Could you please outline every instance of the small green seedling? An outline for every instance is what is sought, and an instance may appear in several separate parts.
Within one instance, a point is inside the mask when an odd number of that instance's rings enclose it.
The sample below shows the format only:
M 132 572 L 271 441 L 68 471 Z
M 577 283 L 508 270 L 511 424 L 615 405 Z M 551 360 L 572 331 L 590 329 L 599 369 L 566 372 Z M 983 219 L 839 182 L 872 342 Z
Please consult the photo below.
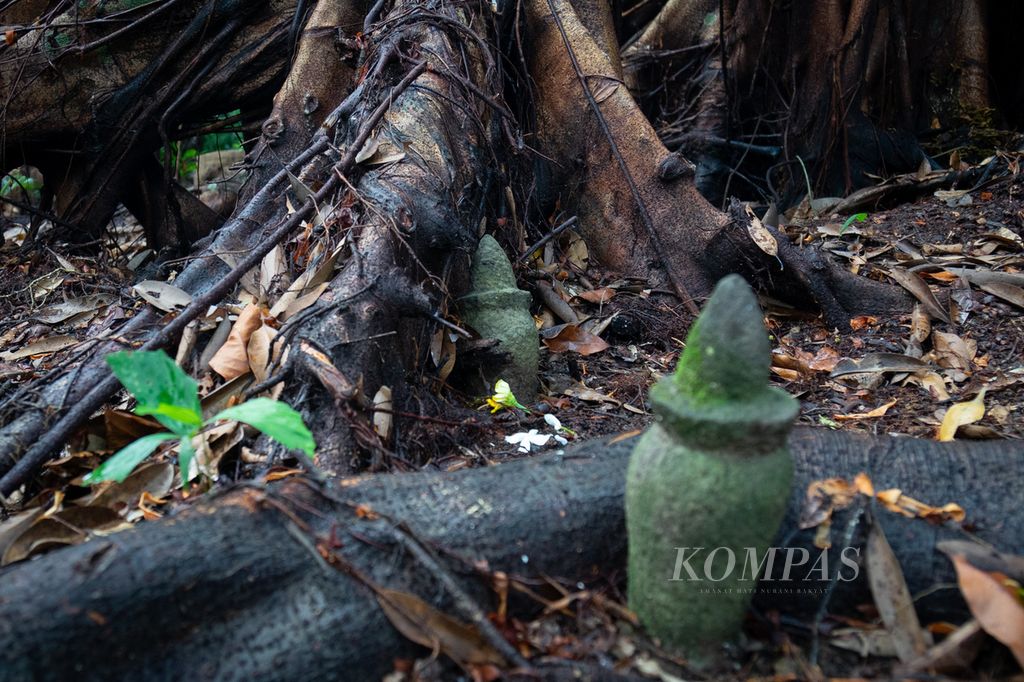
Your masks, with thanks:
M 840 237 L 850 226 L 855 221 L 863 223 L 867 220 L 867 213 L 857 213 L 850 216 L 845 220 L 839 232 Z
M 315 451 L 315 441 L 299 413 L 284 403 L 266 398 L 257 398 L 224 410 L 207 420 L 203 420 L 197 385 L 164 351 L 146 352 L 125 351 L 109 355 L 106 360 L 115 375 L 137 402 L 135 414 L 151 416 L 170 431 L 144 436 L 127 445 L 82 480 L 88 485 L 106 481 L 122 481 L 163 442 L 175 439 L 180 441 L 179 465 L 186 488 L 189 468 L 195 455 L 191 440 L 204 427 L 221 420 L 234 420 L 253 426 L 289 449 L 299 449 L 312 459 Z
M 33 204 L 38 204 L 40 200 L 42 185 L 39 181 L 32 177 L 23 173 L 19 168 L 11 171 L 0 179 L 0 196 L 7 198 L 14 196 L 20 191 L 23 192 L 25 197 Z

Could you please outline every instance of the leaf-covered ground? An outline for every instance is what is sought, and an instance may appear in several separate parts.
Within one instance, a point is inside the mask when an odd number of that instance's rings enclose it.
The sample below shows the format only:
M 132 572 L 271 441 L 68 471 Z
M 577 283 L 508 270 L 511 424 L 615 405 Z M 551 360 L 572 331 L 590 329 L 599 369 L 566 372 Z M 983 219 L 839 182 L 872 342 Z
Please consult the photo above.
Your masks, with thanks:
M 944 193 L 888 210 L 869 212 L 861 223 L 830 215 L 782 220 L 784 233 L 797 244 L 823 247 L 859 274 L 907 287 L 919 302 L 897 317 L 855 317 L 849 334 L 825 327 L 817 316 L 764 299 L 773 352 L 771 380 L 801 400 L 800 422 L 818 427 L 935 439 L 951 406 L 981 397 L 959 412 L 961 425 L 947 421 L 947 438 L 1024 438 L 1024 240 L 1023 181 L 1014 175 L 974 191 Z M 457 391 L 458 373 L 473 364 L 473 354 L 439 335 L 436 351 L 423 359 L 425 382 L 395 408 L 403 422 L 402 441 L 384 460 L 395 470 L 429 467 L 453 470 L 524 456 L 525 442 L 535 451 L 558 446 L 553 436 L 586 438 L 641 429 L 652 420 L 646 396 L 652 382 L 672 371 L 691 321 L 683 309 L 639 282 L 615 280 L 589 260 L 585 243 L 569 233 L 520 270 L 522 285 L 535 291 L 534 311 L 542 336 L 542 396 L 526 411 L 504 409 L 492 415 L 486 405 Z M 5 419 L 15 413 L 28 381 L 51 370 L 72 371 L 92 339 L 116 333 L 118 323 L 147 302 L 130 287 L 147 266 L 132 259 L 144 249 L 137 225 L 119 217 L 101 250 L 73 252 L 62 243 L 21 251 L 26 217 L 7 212 L 0 261 L 0 399 Z M 652 679 L 734 678 L 807 679 L 815 663 L 845 676 L 888 674 L 892 658 L 863 658 L 847 650 L 881 651 L 869 604 L 862 621 L 845 623 L 861 634 L 843 648 L 825 647 L 816 661 L 809 660 L 806 624 L 777 623 L 769 613 L 752 616 L 745 644 L 728 652 L 725 667 L 710 673 L 691 670 L 640 635 L 611 580 L 603 592 L 552 583 L 562 597 L 546 597 L 542 614 L 530 622 L 496 619 L 527 654 L 590 660 L 599 667 Z M 40 492 L 16 498 L 16 515 L 0 524 L 0 551 L 6 563 L 85 539 L 91 531 L 109 532 L 187 504 L 171 451 L 164 451 L 122 485 L 88 488 L 80 479 L 114 449 L 157 428 L 149 419 L 131 415 L 125 400 L 94 419 L 38 480 Z M 250 340 L 261 333 L 268 337 L 240 357 L 230 336 L 214 366 L 223 372 L 195 371 L 206 408 L 239 393 L 238 381 L 223 376 L 265 376 L 271 360 L 266 348 L 277 324 L 271 313 L 254 316 L 241 299 L 214 310 L 201 327 L 197 350 L 215 336 L 215 328 L 242 317 Z M 224 424 L 207 435 L 207 467 L 225 482 L 248 475 L 268 479 L 280 476 L 238 425 Z M 975 669 L 978 676 L 1000 670 L 1005 658 L 999 650 Z M 276 265 L 292 279 L 300 278 L 308 258 Z M 566 430 L 557 431 L 545 414 L 554 415 Z M 313 300 L 290 301 L 293 313 Z M 537 438 L 514 437 L 535 428 Z M 398 672 L 413 662 L 397 661 Z

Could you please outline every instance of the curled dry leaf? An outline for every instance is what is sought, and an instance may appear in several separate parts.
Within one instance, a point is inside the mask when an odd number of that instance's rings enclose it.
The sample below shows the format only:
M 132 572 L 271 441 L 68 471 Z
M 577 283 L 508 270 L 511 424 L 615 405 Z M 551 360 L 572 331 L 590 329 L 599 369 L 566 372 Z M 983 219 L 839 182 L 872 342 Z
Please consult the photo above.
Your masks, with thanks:
M 931 332 L 931 322 L 922 305 L 918 302 L 914 307 L 911 317 L 910 330 L 910 338 L 920 344 L 924 343 L 928 338 Z
M 778 244 L 775 238 L 756 215 L 750 206 L 746 204 L 745 208 L 748 218 L 747 232 L 751 239 L 760 250 L 769 255 L 778 258 Z
M 982 388 L 973 400 L 951 405 L 944 416 L 938 432 L 938 441 L 950 441 L 954 440 L 958 428 L 978 421 L 983 418 L 985 413 L 984 398 L 987 388 Z
M 259 306 L 250 304 L 242 312 L 232 327 L 227 340 L 210 360 L 209 366 L 222 377 L 229 380 L 242 375 L 250 371 L 250 367 L 247 350 L 250 338 L 255 330 L 262 326 L 261 315 L 261 310 Z
M 284 346 L 282 343 L 273 344 L 274 339 L 277 335 L 277 330 L 263 323 L 259 328 L 252 332 L 246 348 L 249 366 L 257 382 L 262 383 L 267 379 L 270 365 L 272 361 L 271 352 L 272 346 L 274 351 L 273 360 L 279 360 Z
M 958 584 L 971 612 L 986 632 L 1009 648 L 1020 665 L 1024 666 L 1024 609 L 1014 590 L 1006 584 L 1005 576 L 998 573 L 988 573 L 975 568 L 961 555 L 951 557 L 957 572 Z
M 542 331 L 542 341 L 549 350 L 556 353 L 574 351 L 584 355 L 590 355 L 606 350 L 610 345 L 600 337 L 586 331 L 576 324 L 565 324 Z
M 950 398 L 943 379 L 939 374 L 929 371 L 921 371 L 907 377 L 903 383 L 909 383 L 918 384 L 927 391 L 932 398 L 940 402 L 945 402 Z
M 962 507 L 955 503 L 948 503 L 939 508 L 924 503 L 903 494 L 900 489 L 893 488 L 878 492 L 875 496 L 878 501 L 890 511 L 911 518 L 920 518 L 938 522 L 953 521 L 958 523 L 963 521 L 966 515 Z
M 941 367 L 967 371 L 971 370 L 977 351 L 977 342 L 972 339 L 965 339 L 955 334 L 937 331 L 932 332 L 933 351 L 936 361 Z

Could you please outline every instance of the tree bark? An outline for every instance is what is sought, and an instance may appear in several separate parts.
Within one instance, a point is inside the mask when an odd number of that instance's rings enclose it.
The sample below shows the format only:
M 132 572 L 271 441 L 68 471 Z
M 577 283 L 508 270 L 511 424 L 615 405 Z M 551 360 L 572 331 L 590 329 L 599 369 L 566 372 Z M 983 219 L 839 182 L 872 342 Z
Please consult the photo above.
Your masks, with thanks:
M 375 679 L 388 671 L 395 656 L 412 656 L 418 650 L 393 629 L 375 602 L 367 582 L 413 593 L 455 616 L 450 601 L 427 571 L 402 551 L 393 533 L 401 522 L 426 547 L 441 550 L 462 587 L 489 609 L 487 579 L 473 575 L 470 562 L 481 560 L 516 579 L 548 575 L 596 589 L 624 567 L 626 544 L 622 506 L 626 463 L 633 442 L 590 441 L 561 453 L 465 472 L 372 476 L 341 481 L 322 494 L 316 484 L 293 479 L 270 487 L 242 486 L 172 517 L 0 570 L 0 680 L 111 679 L 145 675 L 149 679 Z M 1024 465 L 1019 450 L 1004 443 L 939 443 L 800 429 L 789 440 L 797 470 L 787 516 L 776 545 L 812 549 L 814 530 L 796 526 L 810 481 L 868 473 L 877 490 L 893 487 L 929 504 L 960 503 L 979 539 L 1011 554 L 1024 552 L 1024 518 L 1014 501 L 1024 481 Z M 942 526 L 873 509 L 887 535 L 913 594 L 942 586 L 916 603 L 924 621 L 964 617 L 949 561 L 934 548 L 940 540 L 965 538 L 965 527 Z M 820 594 L 776 594 L 764 580 L 756 608 L 775 609 L 809 622 L 820 604 Z M 870 601 L 862 569 L 856 582 L 840 582 L 828 605 L 833 613 Z M 852 512 L 837 512 L 833 522 L 833 568 Z M 851 544 L 860 546 L 867 524 L 858 525 Z

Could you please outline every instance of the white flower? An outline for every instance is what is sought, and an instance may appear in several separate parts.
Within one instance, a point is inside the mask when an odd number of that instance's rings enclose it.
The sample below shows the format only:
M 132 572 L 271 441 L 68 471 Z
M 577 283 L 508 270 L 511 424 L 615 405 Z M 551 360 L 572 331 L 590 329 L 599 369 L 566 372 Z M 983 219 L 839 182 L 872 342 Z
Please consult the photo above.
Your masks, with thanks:
M 530 452 L 532 446 L 545 446 L 552 437 L 550 434 L 539 434 L 537 429 L 532 429 L 528 432 L 522 432 L 514 434 L 510 436 L 506 436 L 505 441 L 514 445 L 518 445 L 518 451 L 526 453 Z
M 568 428 L 562 426 L 559 419 L 552 414 L 545 414 L 544 417 L 545 422 L 554 430 L 556 434 L 554 437 L 559 444 L 563 445 L 567 444 L 567 440 L 559 434 L 564 433 L 575 437 L 575 432 Z

